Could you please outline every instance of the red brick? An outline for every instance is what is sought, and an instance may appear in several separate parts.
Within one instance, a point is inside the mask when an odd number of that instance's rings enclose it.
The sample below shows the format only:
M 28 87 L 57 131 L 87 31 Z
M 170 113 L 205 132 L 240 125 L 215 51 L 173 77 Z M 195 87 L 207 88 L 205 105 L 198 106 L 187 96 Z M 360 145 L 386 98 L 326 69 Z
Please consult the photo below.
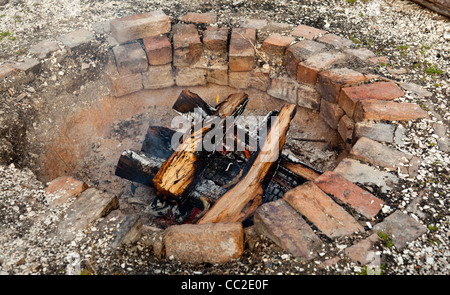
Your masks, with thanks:
M 152 12 L 129 16 L 113 20 L 110 23 L 111 31 L 112 35 L 120 44 L 128 41 L 164 34 L 170 32 L 171 26 L 170 18 L 161 11 L 154 11 Z
M 172 46 L 167 36 L 163 35 L 161 36 L 157 36 L 144 38 L 143 41 L 147 55 L 148 59 L 148 63 L 151 65 L 163 65 L 172 62 Z
M 213 24 L 217 22 L 217 15 L 214 13 L 189 13 L 187 14 L 181 18 L 181 21 L 190 23 L 201 24 Z
M 339 121 L 344 114 L 344 111 L 340 108 L 338 104 L 332 103 L 329 102 L 323 99 L 321 101 L 320 111 L 320 115 L 323 120 L 333 129 L 337 129 Z
M 206 48 L 206 49 L 214 51 L 222 52 L 226 52 L 227 48 L 228 36 L 228 28 L 225 27 L 221 28 L 216 27 L 208 26 L 205 31 L 203 37 L 203 43 Z
M 363 100 L 369 99 L 386 100 L 392 100 L 395 98 L 400 97 L 404 95 L 403 91 L 393 82 L 378 82 L 374 83 L 342 88 L 339 97 L 339 104 L 344 110 L 348 116 L 352 118 L 357 102 Z
M 355 122 L 374 120 L 375 121 L 385 120 L 390 121 L 405 121 L 419 119 L 428 118 L 428 113 L 424 110 L 418 105 L 413 103 L 399 103 L 390 101 L 376 100 L 369 99 L 371 100 L 367 100 L 359 101 L 356 107 L 354 114 L 354 118 Z
M 67 202 L 71 198 L 75 198 L 79 196 L 82 192 L 88 188 L 88 185 L 82 181 L 80 181 L 70 176 L 63 176 L 55 179 L 48 183 L 44 193 L 48 196 L 53 194 L 53 198 L 50 198 L 48 203 L 50 207 L 61 205 Z
M 312 182 L 307 182 L 302 185 L 295 188 L 285 193 L 283 197 L 290 205 L 304 216 L 318 228 L 324 234 L 331 238 L 336 238 L 352 234 L 359 231 L 363 232 L 364 230 L 353 217 L 337 204 L 320 189 L 317 185 Z
M 376 258 L 374 248 L 375 243 L 380 240 L 378 233 L 374 233 L 374 234 L 344 250 L 344 253 L 352 260 L 362 265 L 368 265 L 372 263 L 377 263 L 373 260 Z
M 384 204 L 384 202 L 370 193 L 335 173 L 331 171 L 327 171 L 313 181 L 315 184 L 326 193 L 333 196 L 341 202 L 348 205 L 367 218 L 371 219 L 376 216 Z
M 317 88 L 322 97 L 328 101 L 333 103 L 337 103 L 340 91 L 342 86 L 362 81 L 366 79 L 364 75 L 356 71 L 350 69 L 344 68 L 339 68 L 337 69 L 333 69 L 320 72 L 318 76 Z
M 353 43 L 351 40 L 344 38 L 334 34 L 327 34 L 317 39 L 317 41 L 329 44 L 335 47 L 336 48 L 343 48 L 351 46 Z
M 325 49 L 326 47 L 325 45 L 311 40 L 303 40 L 290 46 L 286 50 L 285 63 L 287 72 L 290 77 L 296 79 L 297 77 L 297 67 L 300 62 L 305 60 L 314 54 L 319 52 Z
M 230 42 L 229 55 L 229 68 L 231 71 L 235 71 L 239 72 L 244 71 L 249 71 L 253 69 L 255 65 L 255 59 L 256 31 L 255 29 L 237 28 L 233 28 Z
M 297 80 L 302 83 L 313 85 L 315 85 L 318 77 L 318 73 L 328 68 L 340 60 L 346 57 L 343 53 L 335 52 L 336 53 L 328 52 L 323 52 L 312 56 L 304 61 L 299 63 L 297 69 Z
M 0 79 L 4 79 L 18 71 L 18 70 L 14 68 L 9 64 L 5 64 L 0 66 Z
M 353 138 L 353 133 L 355 126 L 354 120 L 350 119 L 347 115 L 343 115 L 345 116 L 342 116 L 338 124 L 338 129 L 337 127 L 338 132 L 343 140 L 346 144 L 351 144 L 352 136 Z
M 200 58 L 202 51 L 202 45 L 198 31 L 195 25 L 191 24 L 177 24 L 173 26 L 173 51 L 174 49 L 173 60 L 174 66 L 179 67 L 185 67 L 189 66 L 194 63 Z
M 116 97 L 120 97 L 121 96 L 139 91 L 143 89 L 142 75 L 140 72 L 135 74 L 123 75 L 116 75 L 110 76 L 110 80 L 112 88 L 112 95 Z
M 317 252 L 323 244 L 320 239 L 313 231 L 303 218 L 283 199 L 267 203 L 259 207 L 255 213 L 254 220 L 256 231 L 261 235 L 268 237 L 283 249 L 295 256 L 303 259 L 307 261 L 317 257 Z
M 120 75 L 125 75 L 143 72 L 147 70 L 148 66 L 147 56 L 145 52 L 139 43 L 135 42 L 135 43 L 126 44 L 114 47 L 113 50 L 115 58 L 118 71 Z
M 280 34 L 272 34 L 263 42 L 262 46 L 262 50 L 266 53 L 270 55 L 274 55 L 283 56 L 287 47 L 294 41 L 295 41 L 295 38 L 293 37 L 288 36 L 284 36 Z
M 318 36 L 321 35 L 326 34 L 326 31 L 321 30 L 316 28 L 304 25 L 298 25 L 291 33 L 291 35 L 298 37 L 303 37 L 307 39 L 313 39 Z
M 172 257 L 176 260 L 192 263 L 207 263 L 216 264 L 225 263 L 237 258 L 243 253 L 244 247 L 244 231 L 241 223 L 210 223 L 208 224 L 187 224 L 171 226 L 166 231 L 164 238 L 164 242 L 166 253 L 166 257 Z

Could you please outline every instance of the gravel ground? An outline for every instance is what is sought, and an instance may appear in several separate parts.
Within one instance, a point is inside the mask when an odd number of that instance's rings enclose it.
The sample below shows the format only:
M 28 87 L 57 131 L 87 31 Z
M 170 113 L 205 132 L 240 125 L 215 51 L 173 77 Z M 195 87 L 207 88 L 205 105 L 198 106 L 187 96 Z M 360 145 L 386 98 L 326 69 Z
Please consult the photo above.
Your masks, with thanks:
M 405 146 L 393 146 L 424 159 L 417 178 L 413 179 L 403 176 L 397 188 L 381 196 L 388 203 L 381 214 L 381 218 L 398 209 L 408 212 L 429 228 L 428 232 L 401 251 L 393 247 L 378 245 L 382 260 L 383 274 L 450 274 L 449 213 L 449 154 L 438 147 L 439 136 L 433 126 L 440 123 L 449 128 L 450 21 L 409 1 L 276 1 L 272 0 L 234 1 L 81 1 L 30 0 L 20 1 L 11 0 L 6 6 L 0 6 L 0 63 L 13 59 L 19 60 L 27 55 L 27 49 L 35 43 L 81 27 L 91 28 L 94 23 L 125 15 L 157 9 L 162 9 L 175 20 L 189 11 L 215 11 L 219 16 L 219 24 L 236 25 L 241 17 L 257 18 L 263 15 L 266 19 L 294 24 L 307 24 L 351 39 L 356 43 L 389 58 L 391 65 L 379 64 L 378 73 L 401 82 L 413 82 L 422 86 L 433 95 L 425 99 L 408 92 L 399 100 L 419 103 L 430 112 L 430 119 L 406 124 Z M 364 273 L 364 268 L 348 260 L 343 254 L 344 249 L 365 236 L 346 238 L 328 244 L 318 258 L 308 263 L 301 263 L 266 239 L 259 241 L 238 260 L 222 265 L 187 265 L 172 261 L 159 261 L 140 243 L 131 248 L 113 252 L 105 248 L 105 240 L 95 240 L 85 233 L 68 246 L 58 242 L 53 234 L 57 222 L 69 205 L 49 210 L 42 190 L 43 186 L 28 169 L 18 169 L 13 166 L 0 166 L 0 274 L 57 274 L 66 273 L 67 255 L 75 251 L 81 255 L 83 273 L 96 274 L 350 274 Z M 326 266 L 322 262 L 337 256 L 339 261 Z

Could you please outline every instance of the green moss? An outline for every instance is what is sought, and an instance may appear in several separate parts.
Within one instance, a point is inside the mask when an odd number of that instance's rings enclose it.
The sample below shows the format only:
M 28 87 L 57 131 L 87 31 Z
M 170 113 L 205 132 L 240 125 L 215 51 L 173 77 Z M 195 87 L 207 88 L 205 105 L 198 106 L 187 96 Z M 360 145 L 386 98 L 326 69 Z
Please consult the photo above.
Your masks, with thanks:
M 435 65 L 431 65 L 425 68 L 425 73 L 429 75 L 443 75 L 443 71 Z
M 392 248 L 393 244 L 392 240 L 391 239 L 387 233 L 379 231 L 378 234 L 378 235 L 382 241 L 382 244 L 388 248 Z

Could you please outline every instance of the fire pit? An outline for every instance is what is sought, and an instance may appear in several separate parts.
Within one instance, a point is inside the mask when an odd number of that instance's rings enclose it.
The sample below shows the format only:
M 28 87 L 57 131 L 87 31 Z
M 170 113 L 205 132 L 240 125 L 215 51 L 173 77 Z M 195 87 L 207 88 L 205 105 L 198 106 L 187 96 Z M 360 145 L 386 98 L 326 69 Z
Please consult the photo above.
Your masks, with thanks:
M 60 110 L 49 109 L 50 121 L 42 120 L 32 133 L 30 151 L 37 151 L 42 157 L 35 157 L 35 170 L 41 179 L 49 181 L 65 175 L 71 175 L 86 182 L 72 196 L 80 195 L 71 205 L 67 219 L 61 222 L 59 232 L 65 241 L 73 240 L 75 233 L 100 220 L 100 228 L 113 225 L 116 229 L 113 247 L 136 242 L 144 231 L 156 227 L 160 236 L 152 245 L 158 257 L 163 253 L 183 261 L 221 263 L 240 256 L 244 248 L 243 228 L 253 228 L 299 258 L 309 260 L 316 256 L 316 250 L 328 239 L 335 239 L 368 230 L 361 223 L 372 221 L 381 229 L 392 230 L 390 220 L 381 221 L 377 217 L 385 201 L 359 185 L 376 182 L 385 191 L 396 178 L 384 171 L 375 171 L 374 165 L 413 176 L 420 159 L 382 144 L 401 134 L 403 121 L 425 118 L 428 114 L 417 105 L 393 101 L 405 93 L 397 84 L 371 72 L 379 58 L 366 49 L 353 48 L 351 40 L 303 25 L 294 28 L 278 23 L 265 24 L 264 30 L 250 22 L 239 28 L 218 27 L 205 24 L 202 15 L 193 15 L 174 25 L 161 10 L 112 20 L 107 27 L 111 32 L 101 57 L 105 62 L 96 81 L 81 86 L 76 96 L 82 96 L 75 106 Z M 87 30 L 79 30 L 61 37 L 61 41 L 73 56 L 80 50 L 89 52 L 98 40 Z M 410 217 L 392 215 L 402 226 L 412 228 L 410 238 L 418 236 L 425 229 Z M 16 73 L 32 75 L 35 68 L 21 70 L 17 64 L 6 69 L 8 79 Z M 70 98 L 58 98 L 56 105 L 61 106 Z M 48 187 L 63 186 L 57 181 L 52 181 Z M 183 129 L 179 127 L 173 122 L 185 122 Z M 45 56 L 47 48 L 35 51 Z M 67 83 L 74 87 L 82 82 Z

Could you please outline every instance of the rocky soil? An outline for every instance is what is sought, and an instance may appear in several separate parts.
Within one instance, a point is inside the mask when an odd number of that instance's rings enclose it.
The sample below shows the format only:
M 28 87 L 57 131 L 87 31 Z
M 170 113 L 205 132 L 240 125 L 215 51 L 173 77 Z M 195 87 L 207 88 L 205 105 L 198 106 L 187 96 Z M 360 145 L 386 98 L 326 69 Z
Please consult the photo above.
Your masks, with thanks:
M 428 228 L 428 232 L 402 250 L 379 242 L 383 274 L 450 274 L 450 245 L 449 241 L 450 217 L 448 213 L 450 185 L 450 156 L 440 140 L 449 136 L 450 60 L 450 23 L 448 19 L 425 9 L 410 1 L 387 0 L 281 1 L 268 0 L 166 1 L 97 1 L 11 0 L 0 8 L 0 64 L 10 60 L 20 60 L 27 56 L 30 45 L 82 27 L 91 29 L 100 22 L 121 16 L 161 9 L 175 21 L 187 12 L 200 12 L 213 11 L 219 15 L 219 25 L 237 26 L 242 18 L 260 18 L 293 24 L 305 24 L 349 38 L 355 43 L 388 58 L 390 64 L 380 63 L 377 70 L 384 76 L 400 82 L 411 82 L 423 86 L 420 90 L 411 87 L 404 97 L 398 100 L 418 103 L 431 114 L 430 119 L 408 123 L 404 146 L 393 146 L 424 159 L 418 177 L 413 180 L 404 175 L 397 188 L 387 193 L 376 192 L 387 204 L 380 214 L 380 219 L 398 209 L 408 212 Z M 53 234 L 58 219 L 63 216 L 69 204 L 50 210 L 43 192 L 44 185 L 23 164 L 19 169 L 14 164 L 0 166 L 0 274 L 65 274 L 68 263 L 67 257 L 70 252 L 78 252 L 82 260 L 83 274 L 367 274 L 366 268 L 349 260 L 344 254 L 344 249 L 365 236 L 340 239 L 327 245 L 317 258 L 308 263 L 300 262 L 266 239 L 254 241 L 240 259 L 223 265 L 185 265 L 169 259 L 162 261 L 154 257 L 150 249 L 140 242 L 135 246 L 115 251 L 107 250 L 105 240 L 96 240 L 86 233 L 77 237 L 70 245 L 60 243 Z M 27 89 L 28 96 L 17 102 L 5 95 L 0 102 L 0 136 L 7 136 L 16 149 L 25 149 L 24 135 L 33 123 L 26 119 L 31 115 L 35 89 Z M 13 162 L 20 163 L 20 153 L 16 153 Z M 5 132 L 14 130 L 14 137 Z M 0 164 L 10 164 L 9 160 Z

